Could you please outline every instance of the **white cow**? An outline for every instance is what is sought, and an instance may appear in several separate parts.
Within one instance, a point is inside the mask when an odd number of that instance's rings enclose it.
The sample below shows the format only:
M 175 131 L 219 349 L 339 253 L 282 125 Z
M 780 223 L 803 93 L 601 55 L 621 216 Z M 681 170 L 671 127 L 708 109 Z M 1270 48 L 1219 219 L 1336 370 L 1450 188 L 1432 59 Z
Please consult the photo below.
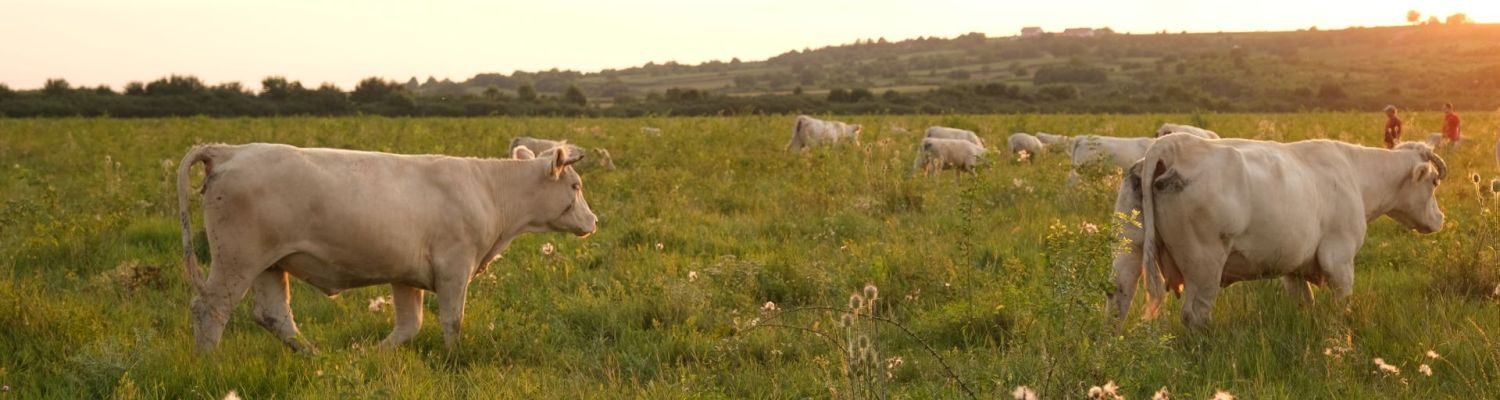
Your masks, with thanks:
M 1065 151 L 1068 150 L 1067 143 L 1070 138 L 1067 136 L 1053 134 L 1042 132 L 1037 132 L 1035 135 L 1042 144 L 1049 148 L 1060 148 Z
M 535 155 L 540 156 L 547 151 L 559 147 L 568 147 L 569 152 L 574 155 L 582 155 L 586 153 L 582 147 L 568 143 L 563 141 L 535 138 L 524 136 L 513 138 L 509 148 L 511 151 L 517 147 L 525 147 L 531 150 Z
M 1174 133 L 1186 133 L 1206 139 L 1219 139 L 1220 137 L 1216 132 L 1209 130 L 1189 125 L 1185 125 L 1169 123 L 1165 123 L 1156 131 L 1156 137 L 1160 137 Z
M 1190 135 L 1167 135 L 1156 142 L 1145 155 L 1140 175 L 1143 262 L 1149 297 L 1162 298 L 1164 277 L 1169 287 L 1180 282 L 1183 292 L 1183 322 L 1190 327 L 1205 327 L 1218 289 L 1238 281 L 1282 277 L 1290 292 L 1301 299 L 1311 299 L 1308 283 L 1327 283 L 1339 299 L 1352 293 L 1355 256 L 1364 241 L 1368 222 L 1383 215 L 1425 234 L 1441 230 L 1444 218 L 1433 192 L 1447 173 L 1446 164 L 1427 145 L 1405 142 L 1392 151 L 1324 140 L 1284 143 L 1236 139 L 1206 140 Z
M 1036 137 L 1025 133 L 1015 133 L 1008 137 L 1009 150 L 1012 155 L 1016 155 L 1023 151 L 1027 151 L 1033 160 L 1041 155 L 1046 146 Z
M 1069 182 L 1074 182 L 1079 175 L 1079 171 L 1083 166 L 1092 162 L 1103 162 L 1122 168 L 1127 168 L 1141 158 L 1156 139 L 1148 137 L 1138 137 L 1124 138 L 1090 135 L 1080 135 L 1072 139 L 1072 148 L 1071 155 L 1073 168 L 1069 176 Z
M 197 348 L 208 352 L 217 346 L 231 312 L 248 289 L 254 293 L 252 314 L 257 322 L 294 350 L 311 352 L 292 319 L 287 277 L 290 273 L 331 296 L 346 289 L 389 283 L 394 293 L 396 327 L 381 345 L 396 346 L 415 336 L 421 326 L 424 291 L 436 291 L 446 347 L 456 351 L 468 284 L 520 234 L 539 232 L 566 232 L 585 237 L 595 231 L 597 219 L 583 196 L 580 176 L 569 166 L 576 161 L 565 148 L 553 151 L 551 157 L 513 160 L 463 158 L 429 155 L 404 155 L 331 149 L 299 148 L 280 144 L 200 145 L 187 152 L 178 170 L 178 190 L 183 246 L 189 280 L 195 290 L 191 308 Z M 191 167 L 204 163 L 203 212 L 207 238 L 213 259 L 207 279 L 203 277 L 194 254 L 188 201 Z
M 984 148 L 983 142 L 975 132 L 962 129 L 937 126 L 933 126 L 926 129 L 924 133 L 924 138 L 936 138 L 965 140 Z
M 935 138 L 923 138 L 917 152 L 917 156 L 914 162 L 914 169 L 921 169 L 928 176 L 934 176 L 942 169 L 955 169 L 955 176 L 960 177 L 961 172 L 967 172 L 977 175 L 975 168 L 982 157 L 987 153 L 986 149 L 966 140 Z
M 805 115 L 799 115 L 796 119 L 791 139 L 785 147 L 787 151 L 795 150 L 800 151 L 826 144 L 837 144 L 849 142 L 859 145 L 859 138 L 863 127 L 858 124 L 848 124 L 843 122 L 821 120 Z

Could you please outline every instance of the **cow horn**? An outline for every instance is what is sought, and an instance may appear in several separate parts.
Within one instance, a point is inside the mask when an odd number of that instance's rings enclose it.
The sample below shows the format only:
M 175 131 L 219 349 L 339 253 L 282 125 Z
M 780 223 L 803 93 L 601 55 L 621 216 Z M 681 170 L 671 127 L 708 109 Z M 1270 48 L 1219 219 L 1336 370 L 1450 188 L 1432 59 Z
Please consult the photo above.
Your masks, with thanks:
M 1438 174 L 1438 179 L 1445 179 L 1447 175 L 1447 167 L 1445 161 L 1438 155 L 1430 149 L 1429 149 L 1423 153 L 1425 159 L 1433 164 L 1437 170 Z

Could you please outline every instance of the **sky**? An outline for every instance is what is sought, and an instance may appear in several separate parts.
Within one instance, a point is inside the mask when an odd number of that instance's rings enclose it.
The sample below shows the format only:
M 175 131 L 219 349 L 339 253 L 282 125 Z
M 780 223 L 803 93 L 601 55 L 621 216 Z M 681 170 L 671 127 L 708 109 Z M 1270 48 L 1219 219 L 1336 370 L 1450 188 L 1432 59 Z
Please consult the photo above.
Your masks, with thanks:
M 454 0 L 401 1 L 391 0 L 142 0 L 120 1 L 46 0 L 0 0 L 0 82 L 16 89 L 39 88 L 48 78 L 64 78 L 74 85 L 123 87 L 128 82 L 153 80 L 171 74 L 193 74 L 209 84 L 237 81 L 254 90 L 265 76 L 279 75 L 312 86 L 330 82 L 347 90 L 363 78 L 375 76 L 404 81 L 410 77 L 464 80 L 481 73 L 567 69 L 587 72 L 669 61 L 691 64 L 717 59 L 761 60 L 793 49 L 814 48 L 879 37 L 895 40 L 925 36 L 951 37 L 971 31 L 1006 37 L 1029 25 L 1056 32 L 1069 27 L 1104 27 L 1131 33 L 1292 30 L 1316 26 L 1320 29 L 1404 24 L 1407 9 L 1443 17 L 1461 11 L 1480 22 L 1500 22 L 1500 0 L 1405 1 L 1401 0 L 1326 1 L 1298 0 L 1064 0 L 1024 1 L 936 0 L 616 0 L 476 1 Z

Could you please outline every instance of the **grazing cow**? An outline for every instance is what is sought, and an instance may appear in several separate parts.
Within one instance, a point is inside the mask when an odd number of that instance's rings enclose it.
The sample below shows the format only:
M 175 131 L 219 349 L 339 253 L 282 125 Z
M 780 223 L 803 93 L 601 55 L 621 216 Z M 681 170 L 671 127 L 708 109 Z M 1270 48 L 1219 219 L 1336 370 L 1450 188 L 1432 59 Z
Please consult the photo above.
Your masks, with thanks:
M 1067 143 L 1070 139 L 1068 136 L 1058 135 L 1042 132 L 1034 134 L 1043 145 L 1049 148 L 1068 150 Z
M 935 138 L 924 138 L 921 142 L 913 169 L 922 169 L 925 176 L 934 176 L 942 169 L 955 169 L 955 175 L 961 178 L 961 172 L 967 172 L 976 175 L 975 168 L 980 160 L 986 153 L 986 149 L 966 140 Z
M 1140 137 L 1124 138 L 1090 135 L 1081 135 L 1073 138 L 1071 155 L 1073 167 L 1068 179 L 1070 183 L 1075 182 L 1079 174 L 1079 169 L 1089 163 L 1099 161 L 1106 162 L 1120 168 L 1127 168 L 1141 158 L 1156 139 L 1148 137 Z
M 1441 230 L 1444 218 L 1433 192 L 1447 173 L 1446 164 L 1431 148 L 1419 143 L 1404 143 L 1391 150 L 1359 146 L 1335 141 L 1315 140 L 1287 143 L 1235 139 L 1206 140 L 1190 135 L 1167 135 L 1156 142 L 1145 155 L 1140 172 L 1142 254 L 1149 297 L 1159 299 L 1163 293 L 1163 278 L 1180 277 L 1183 293 L 1182 321 L 1190 327 L 1205 327 L 1218 289 L 1238 281 L 1281 277 L 1291 294 L 1305 300 L 1312 298 L 1308 283 L 1327 283 L 1340 300 L 1353 292 L 1354 258 L 1364 240 L 1368 222 L 1383 214 L 1423 234 Z
M 1189 134 L 1206 139 L 1219 139 L 1220 137 L 1216 132 L 1209 130 L 1189 125 L 1184 125 L 1168 123 L 1164 123 L 1156 132 L 1156 137 L 1161 137 L 1169 134 L 1178 133 L 1184 133 Z
M 1430 147 L 1437 148 L 1443 144 L 1443 134 L 1440 132 L 1430 132 L 1425 141 Z
M 466 295 L 471 278 L 484 270 L 518 235 L 537 232 L 566 232 L 585 237 L 595 231 L 597 219 L 583 196 L 581 177 L 569 166 L 577 161 L 566 148 L 552 152 L 550 157 L 512 160 L 461 158 L 431 155 L 405 155 L 332 149 L 299 148 L 280 144 L 198 145 L 187 153 L 178 169 L 178 190 L 183 247 L 189 281 L 196 292 L 191 305 L 196 345 L 205 352 L 217 347 L 230 313 L 247 290 L 254 292 L 252 314 L 256 322 L 296 351 L 311 351 L 296 327 L 289 304 L 288 273 L 332 296 L 346 289 L 389 283 L 394 291 L 395 327 L 381 345 L 396 346 L 415 336 L 422 322 L 424 290 L 437 293 L 446 348 L 456 351 Z M 188 199 L 191 167 L 204 163 L 203 217 L 213 260 L 206 280 L 198 266 L 193 248 Z
M 982 141 L 975 132 L 967 130 L 961 129 L 938 126 L 933 126 L 926 129 L 924 133 L 924 138 L 936 138 L 965 140 L 981 147 L 985 146 Z
M 859 146 L 859 137 L 863 127 L 858 124 L 849 124 L 837 121 L 826 121 L 800 114 L 795 121 L 791 139 L 785 147 L 787 151 L 795 150 L 800 151 L 826 144 L 838 144 L 850 141 Z
M 616 169 L 615 165 L 612 160 L 612 156 L 608 150 L 603 148 L 595 148 L 593 151 L 597 157 L 596 158 L 598 164 L 603 166 L 608 170 L 612 171 Z
M 1017 155 L 1023 150 L 1029 153 L 1030 157 L 1033 159 L 1040 156 L 1045 147 L 1043 143 L 1036 137 L 1025 133 L 1014 133 L 1008 139 L 1009 150 L 1013 155 Z
M 522 146 L 517 146 L 511 149 L 512 155 L 511 159 L 522 159 L 520 160 L 535 158 L 535 154 L 529 148 Z
M 570 154 L 580 156 L 586 153 L 582 147 L 576 145 L 570 144 L 565 141 L 561 141 L 520 136 L 513 139 L 510 144 L 509 149 L 513 150 L 518 147 L 525 147 L 532 151 L 536 156 L 541 157 L 543 153 L 549 150 L 560 147 L 567 147 Z

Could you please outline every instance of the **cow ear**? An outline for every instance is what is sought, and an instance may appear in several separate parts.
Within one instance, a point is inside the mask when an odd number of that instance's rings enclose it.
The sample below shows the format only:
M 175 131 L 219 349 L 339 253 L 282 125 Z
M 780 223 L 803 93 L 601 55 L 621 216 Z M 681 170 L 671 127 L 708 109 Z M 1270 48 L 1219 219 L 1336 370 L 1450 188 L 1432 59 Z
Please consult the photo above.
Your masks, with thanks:
M 1427 174 L 1431 172 L 1431 167 L 1426 163 L 1421 163 L 1416 166 L 1412 172 L 1412 180 L 1415 182 L 1419 182 L 1423 180 Z
M 512 151 L 512 158 L 519 160 L 527 160 L 532 159 L 536 156 L 529 148 L 522 146 L 516 146 Z

